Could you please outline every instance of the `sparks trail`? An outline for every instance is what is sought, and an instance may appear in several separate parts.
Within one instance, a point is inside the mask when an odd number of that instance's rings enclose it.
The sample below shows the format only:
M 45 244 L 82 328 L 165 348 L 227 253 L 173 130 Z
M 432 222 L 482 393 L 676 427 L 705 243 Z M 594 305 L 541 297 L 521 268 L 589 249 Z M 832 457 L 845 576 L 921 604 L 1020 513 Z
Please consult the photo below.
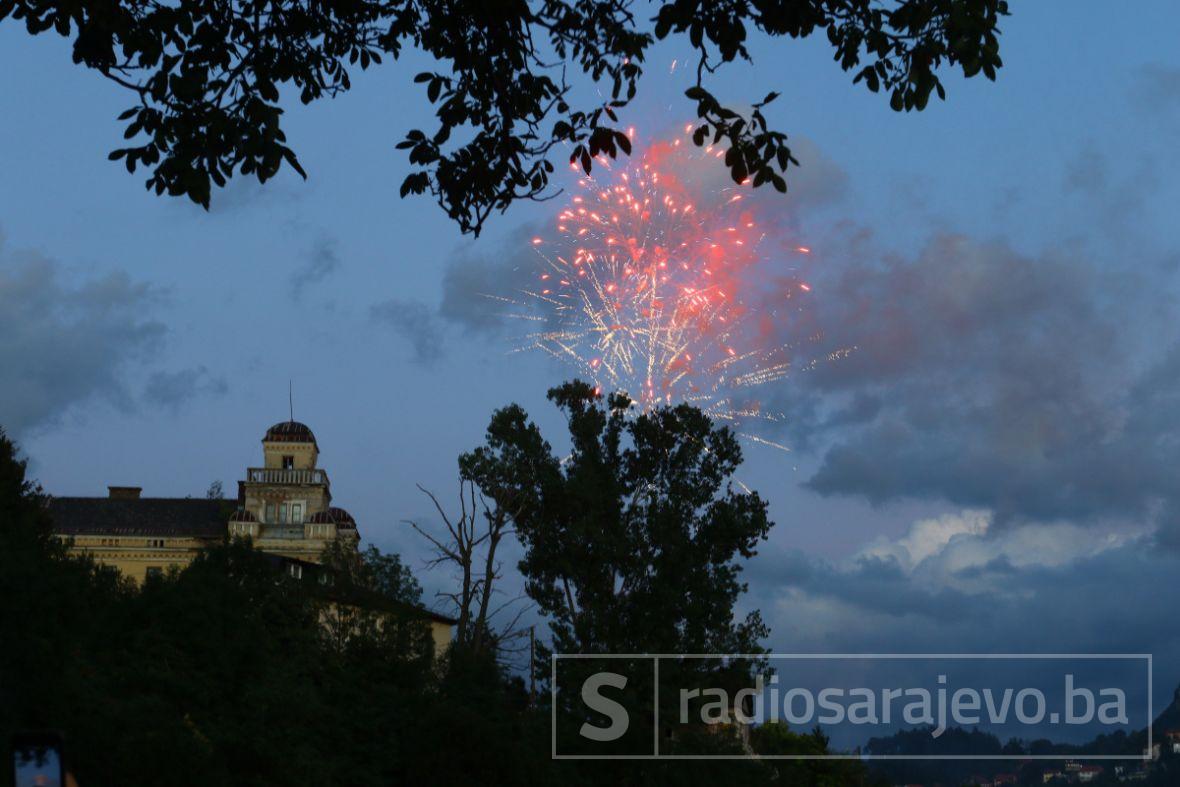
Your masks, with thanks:
M 753 210 L 743 205 L 749 184 L 705 187 L 692 181 L 700 160 L 725 154 L 709 146 L 701 150 L 677 140 L 652 144 L 643 156 L 612 172 L 611 162 L 604 158 L 598 162 L 607 179 L 581 177 L 581 190 L 556 217 L 556 234 L 551 238 L 537 237 L 530 241 L 539 258 L 537 281 L 518 304 L 539 307 L 546 327 L 526 335 L 521 349 L 541 349 L 590 378 L 601 388 L 627 391 L 643 407 L 682 401 L 693 403 L 710 415 L 739 423 L 747 419 L 780 420 L 780 416 L 763 411 L 751 389 L 784 379 L 798 362 L 787 322 L 811 291 L 793 267 L 810 248 L 786 244 L 775 226 L 762 227 Z M 756 442 L 782 449 L 782 445 L 759 438 Z M 537 312 L 514 315 L 536 321 Z

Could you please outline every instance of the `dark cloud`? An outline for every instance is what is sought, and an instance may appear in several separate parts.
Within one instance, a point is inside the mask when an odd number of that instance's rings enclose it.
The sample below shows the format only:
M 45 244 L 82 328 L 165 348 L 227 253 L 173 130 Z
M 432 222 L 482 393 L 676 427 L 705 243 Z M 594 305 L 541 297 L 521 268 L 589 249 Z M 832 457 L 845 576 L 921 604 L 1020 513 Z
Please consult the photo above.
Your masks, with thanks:
M 337 254 L 335 242 L 329 239 L 321 239 L 315 243 L 310 251 L 304 264 L 293 272 L 290 278 L 290 284 L 293 296 L 297 299 L 301 297 L 307 288 L 321 283 L 338 270 L 342 264 Z
M 822 284 L 822 293 L 801 329 L 822 334 L 825 347 L 855 348 L 847 357 L 796 376 L 779 409 L 795 415 L 794 431 L 801 445 L 825 446 L 820 467 L 806 484 L 823 495 L 856 495 L 878 504 L 899 499 L 925 499 L 990 509 L 1003 521 L 1148 517 L 1163 503 L 1179 498 L 1170 469 L 1180 464 L 1180 409 L 1172 404 L 1180 394 L 1180 350 L 1165 351 L 1177 339 L 1165 320 L 1148 329 L 1155 343 L 1143 346 L 1136 339 L 1161 313 L 1162 289 L 1147 285 L 1160 270 L 1147 263 L 1140 272 L 1095 264 L 1080 253 L 1021 254 L 1002 242 L 981 243 L 961 236 L 938 235 L 914 256 L 893 255 L 857 262 L 855 253 Z
M 1039 251 L 1030 252 L 1007 240 L 938 232 L 913 253 L 884 250 L 880 235 L 850 222 L 808 228 L 828 263 L 810 274 L 816 297 L 786 338 L 803 346 L 802 337 L 819 337 L 816 355 L 847 348 L 848 356 L 795 375 L 780 391 L 774 408 L 789 415 L 792 446 L 818 453 L 821 463 L 806 485 L 824 495 L 852 495 L 880 504 L 906 499 L 946 502 L 994 511 L 998 525 L 1063 520 L 1095 524 L 1117 519 L 1160 523 L 1159 543 L 1180 545 L 1180 494 L 1173 469 L 1180 464 L 1180 327 L 1176 322 L 1177 252 L 1159 245 L 1166 182 L 1163 151 L 1111 154 L 1109 146 L 1090 143 L 1066 158 L 1059 197 L 1050 197 Z M 1180 98 L 1180 70 L 1152 66 L 1144 70 L 1138 90 L 1151 90 L 1154 109 Z
M 535 284 L 540 262 L 530 240 L 546 231 L 541 225 L 523 225 L 512 232 L 490 252 L 485 245 L 470 244 L 454 255 L 444 274 L 442 298 L 439 309 L 439 316 L 472 334 L 498 334 L 515 323 L 512 316 L 527 311 L 528 307 L 521 304 L 522 292 Z
M 1140 68 L 1133 86 L 1132 96 L 1138 106 L 1150 114 L 1180 109 L 1180 68 L 1159 63 L 1152 63 Z
M 123 408 L 132 408 L 134 399 L 123 378 L 129 366 L 150 356 L 161 344 L 166 333 L 164 324 L 148 316 L 158 297 L 148 285 L 134 282 L 122 272 L 80 282 L 69 281 L 58 263 L 35 253 L 6 250 L 0 237 L 0 368 L 0 424 L 14 434 L 55 423 L 70 407 L 95 399 L 103 399 Z
M 785 198 L 768 186 L 752 192 L 768 207 L 777 211 L 811 212 L 839 204 L 850 193 L 850 179 L 847 172 L 817 145 L 806 137 L 792 136 L 790 143 L 793 156 L 800 164 L 788 171 L 788 192 Z
M 415 299 L 393 299 L 375 304 L 370 309 L 371 317 L 388 325 L 411 344 L 416 362 L 428 366 L 443 355 L 445 342 L 443 336 L 448 325 L 456 327 L 465 334 L 494 342 L 503 340 L 504 334 L 521 326 L 520 315 L 536 317 L 526 292 L 534 288 L 539 270 L 539 259 L 531 241 L 544 231 L 539 224 L 520 225 L 498 242 L 486 240 L 466 245 L 453 254 L 443 274 L 441 300 L 436 310 Z
M 155 372 L 148 378 L 144 393 L 144 399 L 151 404 L 168 408 L 175 411 L 192 399 L 204 395 L 223 395 L 229 390 L 225 378 L 212 375 L 204 365 L 172 372 Z
M 776 651 L 796 653 L 1104 653 L 1154 653 L 1157 686 L 1170 690 L 1180 678 L 1175 664 L 1180 655 L 1180 634 L 1166 624 L 1169 601 L 1157 588 L 1170 585 L 1180 566 L 1180 555 L 1153 550 L 1149 541 L 1137 537 L 1108 543 L 1091 530 L 1068 526 L 1038 534 L 1040 525 L 1010 530 L 961 536 L 941 544 L 915 566 L 905 566 L 896 557 L 864 554 L 845 563 L 832 563 L 791 549 L 764 553 L 752 565 L 750 606 L 758 606 L 770 626 Z M 1028 664 L 1013 664 L 1022 685 L 1053 686 L 1061 681 L 1059 663 Z M 965 685 L 986 685 L 1001 678 L 996 663 L 962 663 L 956 680 Z M 1141 678 L 1130 685 L 1121 666 L 1109 665 L 1111 683 L 1139 691 Z M 1075 546 L 1058 551 L 1054 546 L 1071 539 Z M 923 665 L 914 664 L 914 675 L 924 680 Z M 1136 708 L 1142 708 L 1143 697 L 1135 696 Z M 1082 740 L 1094 732 L 1077 733 Z M 1044 552 L 1030 546 L 1043 543 Z
M 251 211 L 277 209 L 289 212 L 303 201 L 308 193 L 307 185 L 301 178 L 288 172 L 282 172 L 277 176 L 262 184 L 255 176 L 238 174 L 228 180 L 224 187 L 214 187 L 211 192 L 208 210 L 188 200 L 173 200 L 166 203 L 177 210 L 206 218 L 216 218 Z
M 1089 203 L 1082 203 L 1090 209 L 1091 223 L 1105 227 L 1106 232 L 1115 233 L 1138 229 L 1136 225 L 1156 194 L 1161 183 L 1159 161 L 1148 156 L 1136 157 L 1120 156 L 1116 164 L 1094 144 L 1089 144 L 1067 161 L 1063 185 L 1066 194 L 1080 197 Z
M 1007 529 L 972 529 L 977 513 L 965 512 L 914 524 L 908 535 L 896 541 L 878 540 L 847 561 L 835 563 L 789 549 L 765 552 L 752 563 L 754 601 L 791 632 L 806 647 L 860 648 L 868 652 L 939 652 L 938 643 L 952 640 L 961 652 L 1037 652 L 1148 652 L 1151 645 L 1180 646 L 1180 635 L 1172 631 L 1155 631 L 1162 609 L 1150 585 L 1180 568 L 1180 555 L 1153 550 L 1147 529 L 1123 528 L 1101 532 L 1071 524 L 1031 525 Z M 822 616 L 802 614 L 804 608 L 829 610 Z
M 1067 162 L 1064 180 L 1064 185 L 1067 191 L 1096 191 L 1107 187 L 1110 175 L 1108 161 L 1105 155 L 1094 145 L 1089 145 Z
M 441 322 L 436 312 L 420 301 L 408 299 L 391 299 L 374 305 L 369 309 L 372 318 L 391 327 L 396 333 L 409 342 L 413 349 L 415 362 L 424 365 L 430 365 L 439 359 L 443 353 L 444 345 Z

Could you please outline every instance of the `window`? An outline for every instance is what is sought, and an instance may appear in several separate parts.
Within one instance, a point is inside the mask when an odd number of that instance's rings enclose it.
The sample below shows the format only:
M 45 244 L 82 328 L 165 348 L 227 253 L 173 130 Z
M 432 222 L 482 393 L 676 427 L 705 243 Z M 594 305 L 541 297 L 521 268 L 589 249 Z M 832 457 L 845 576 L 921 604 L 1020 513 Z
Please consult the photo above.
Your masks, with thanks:
M 303 510 L 302 503 L 293 503 L 291 506 L 291 519 L 293 523 L 302 524 L 303 520 Z
M 301 565 L 294 563 L 288 564 L 289 575 L 296 579 L 302 579 L 303 572 L 303 568 Z
M 150 580 L 162 577 L 163 571 L 161 567 L 157 566 L 149 566 L 146 570 L 146 579 Z
M 282 469 L 294 469 L 294 457 L 290 455 L 282 456 Z
M 265 509 L 265 515 L 264 520 L 268 523 L 274 523 L 276 520 L 276 508 L 274 503 L 267 503 Z
M 284 524 L 288 523 L 288 504 L 285 502 L 279 504 L 279 523 Z

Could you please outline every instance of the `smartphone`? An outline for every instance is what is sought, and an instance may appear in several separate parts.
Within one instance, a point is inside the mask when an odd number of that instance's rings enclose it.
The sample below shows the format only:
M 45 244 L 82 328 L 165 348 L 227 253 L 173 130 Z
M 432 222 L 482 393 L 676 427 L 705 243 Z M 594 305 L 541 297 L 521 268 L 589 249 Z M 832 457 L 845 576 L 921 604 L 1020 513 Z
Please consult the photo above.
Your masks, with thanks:
M 16 787 L 63 787 L 65 783 L 65 769 L 62 738 L 59 734 L 46 732 L 28 732 L 14 734 L 12 742 L 13 771 L 14 775 L 12 784 Z

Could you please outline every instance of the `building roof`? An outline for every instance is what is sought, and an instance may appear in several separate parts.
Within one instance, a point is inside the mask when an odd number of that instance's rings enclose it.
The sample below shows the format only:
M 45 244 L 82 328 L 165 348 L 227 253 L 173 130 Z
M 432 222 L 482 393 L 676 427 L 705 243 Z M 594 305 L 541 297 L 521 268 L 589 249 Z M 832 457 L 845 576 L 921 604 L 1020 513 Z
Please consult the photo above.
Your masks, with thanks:
M 327 510 L 315 513 L 311 517 L 309 522 L 313 524 L 336 524 L 339 528 L 346 529 L 356 529 L 356 523 L 353 517 L 344 509 L 337 507 L 329 507 Z
M 238 507 L 230 516 L 229 521 L 234 522 L 258 522 L 256 515 L 243 507 Z
M 324 595 L 330 600 L 343 604 L 348 604 L 371 610 L 388 612 L 426 619 L 446 625 L 453 626 L 459 624 L 457 619 L 424 607 L 395 600 L 375 591 L 357 587 L 348 587 L 342 588 L 333 586 L 326 589 Z
M 341 604 L 350 605 L 374 611 L 381 611 L 410 616 L 452 626 L 457 625 L 457 619 L 419 605 L 395 600 L 375 591 L 338 583 L 338 571 L 322 564 L 268 552 L 260 552 L 264 559 L 277 569 L 294 564 L 303 568 L 301 579 L 308 583 L 315 594 L 326 600 Z M 318 581 L 323 574 L 332 578 L 332 582 L 325 584 Z
M 57 497 L 50 500 L 48 510 L 56 532 L 65 535 L 157 535 L 207 537 L 225 536 L 228 517 L 235 505 L 233 501 L 197 498 L 145 498 L 131 499 L 83 497 Z
M 269 442 L 316 443 L 314 435 L 309 427 L 301 422 L 289 421 L 277 423 L 268 429 L 263 440 Z

